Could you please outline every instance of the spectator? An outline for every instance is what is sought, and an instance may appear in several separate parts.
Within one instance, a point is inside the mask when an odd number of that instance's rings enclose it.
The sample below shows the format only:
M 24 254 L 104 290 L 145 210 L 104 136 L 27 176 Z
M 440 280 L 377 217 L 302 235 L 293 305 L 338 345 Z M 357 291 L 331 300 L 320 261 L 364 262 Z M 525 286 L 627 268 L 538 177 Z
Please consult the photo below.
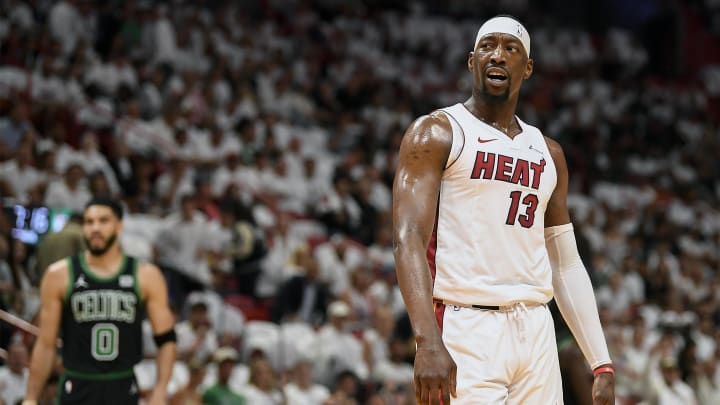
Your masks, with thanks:
M 188 363 L 189 375 L 189 379 L 187 385 L 176 392 L 172 397 L 169 405 L 204 405 L 203 399 L 199 392 L 199 388 L 205 377 L 205 364 L 197 361 L 191 361 Z
M 214 360 L 218 367 L 218 383 L 207 389 L 202 396 L 203 405 L 213 405 L 236 404 L 241 405 L 246 404 L 245 398 L 231 389 L 229 383 L 235 364 L 238 360 L 238 354 L 233 348 L 224 347 L 217 350 L 213 356 Z M 251 402 L 247 402 L 248 404 L 255 404 Z
M 16 151 L 20 145 L 23 138 L 27 132 L 33 130 L 33 129 L 30 119 L 30 109 L 29 104 L 22 102 L 15 103 L 9 116 L 5 118 L 0 118 L 0 143 L 7 147 L 11 153 Z
M 312 377 L 312 359 L 306 358 L 298 361 L 291 371 L 290 376 L 290 380 L 283 388 L 286 401 L 286 405 L 302 405 L 321 404 L 330 397 L 330 393 L 327 387 L 313 382 Z
M 7 404 L 14 404 L 18 401 L 24 398 L 28 377 L 29 355 L 26 346 L 20 341 L 15 341 L 9 346 L 6 367 L 0 368 L 0 396 Z
M 176 326 L 178 359 L 189 361 L 203 362 L 209 360 L 213 354 L 218 350 L 218 339 L 216 333 L 212 328 L 209 318 L 207 305 L 203 301 L 199 301 L 191 305 L 186 321 L 181 322 Z M 228 354 L 225 351 L 220 354 Z
M 18 146 L 15 158 L 0 164 L 0 189 L 7 195 L 14 196 L 18 203 L 23 204 L 28 202 L 30 190 L 46 180 L 42 173 L 33 166 L 32 147 L 30 143 L 25 143 Z
M 85 172 L 81 164 L 77 162 L 68 165 L 65 171 L 64 181 L 60 182 L 53 182 L 49 184 L 45 196 L 44 204 L 49 207 L 56 208 L 63 208 L 78 212 L 82 212 L 86 202 L 90 199 L 91 195 L 85 185 L 83 179 Z
M 195 195 L 184 194 L 180 202 L 180 211 L 169 215 L 166 220 L 166 224 L 156 237 L 155 243 L 158 253 L 159 263 L 168 270 L 166 275 L 169 279 L 170 294 L 179 299 L 183 299 L 189 292 L 201 289 L 205 286 L 210 286 L 212 282 L 212 276 L 207 259 L 213 245 L 214 240 L 213 235 L 216 229 L 214 224 L 209 224 L 204 215 L 196 210 Z
M 317 354 L 314 372 L 322 382 L 329 383 L 339 373 L 345 370 L 350 370 L 363 381 L 369 376 L 369 371 L 365 361 L 364 346 L 355 336 L 348 332 L 347 327 L 350 321 L 351 309 L 347 303 L 338 300 L 331 303 L 328 307 L 327 314 L 329 322 L 318 331 L 317 342 Z
M 35 273 L 40 279 L 47 268 L 53 263 L 64 258 L 78 254 L 85 248 L 85 242 L 82 230 L 82 216 L 77 213 L 72 213 L 63 227 L 59 232 L 47 234 L 37 248 L 35 254 L 36 264 Z
M 250 379 L 249 384 L 245 389 L 244 394 L 249 404 L 266 405 L 285 405 L 285 400 L 284 395 L 280 388 L 271 363 L 267 358 L 259 357 L 250 361 Z
M 321 325 L 325 318 L 325 310 L 330 301 L 331 295 L 326 284 L 319 277 L 319 270 L 317 262 L 307 249 L 299 249 L 295 256 L 299 268 L 302 273 L 290 278 L 282 285 L 277 294 L 274 311 L 274 320 L 279 321 L 285 321 L 296 320 L 308 323 L 312 325 Z
M 691 387 L 681 380 L 676 358 L 668 356 L 660 359 L 658 364 L 652 364 L 651 367 L 659 367 L 657 371 L 651 370 L 650 383 L 650 397 L 659 405 L 671 405 L 678 404 L 697 405 L 697 400 Z M 659 371 L 659 375 L 655 374 Z

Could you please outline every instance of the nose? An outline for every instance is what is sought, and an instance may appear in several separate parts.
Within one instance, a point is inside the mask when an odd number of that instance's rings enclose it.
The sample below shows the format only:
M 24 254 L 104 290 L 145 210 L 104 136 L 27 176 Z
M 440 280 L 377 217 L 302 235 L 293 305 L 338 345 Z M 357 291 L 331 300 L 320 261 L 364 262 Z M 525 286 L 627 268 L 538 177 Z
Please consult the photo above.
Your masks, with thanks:
M 495 64 L 504 64 L 505 62 L 505 53 L 503 50 L 502 44 L 498 44 L 495 48 L 490 56 L 491 58 L 491 62 Z

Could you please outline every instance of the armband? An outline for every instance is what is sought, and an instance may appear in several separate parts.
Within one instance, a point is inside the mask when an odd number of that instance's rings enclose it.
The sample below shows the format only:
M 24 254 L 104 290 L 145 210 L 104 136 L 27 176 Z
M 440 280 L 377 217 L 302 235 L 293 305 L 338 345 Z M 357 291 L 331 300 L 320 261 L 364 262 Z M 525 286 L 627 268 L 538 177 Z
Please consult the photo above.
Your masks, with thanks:
M 615 371 L 613 367 L 609 366 L 603 366 L 595 369 L 593 372 L 594 377 L 597 377 L 599 374 L 606 373 L 614 375 Z
M 164 333 L 152 336 L 157 347 L 160 347 L 169 342 L 176 342 L 177 340 L 176 334 L 174 328 L 171 328 L 171 329 Z

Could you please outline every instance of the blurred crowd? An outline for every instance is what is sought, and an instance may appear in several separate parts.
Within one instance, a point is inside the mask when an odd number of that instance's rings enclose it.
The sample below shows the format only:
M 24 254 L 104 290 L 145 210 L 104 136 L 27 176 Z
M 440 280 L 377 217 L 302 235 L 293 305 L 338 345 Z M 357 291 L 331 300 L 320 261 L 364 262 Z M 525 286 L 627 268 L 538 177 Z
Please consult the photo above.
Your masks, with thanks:
M 550 1 L 448 2 L 444 10 L 432 2 L 257 1 L 195 2 L 0 0 L 0 190 L 5 214 L 15 205 L 80 211 L 91 195 L 110 194 L 122 200 L 126 209 L 121 244 L 127 253 L 160 265 L 167 279 L 176 315 L 179 355 L 170 388 L 174 404 L 328 404 L 414 404 L 412 364 L 414 342 L 394 273 L 391 226 L 391 188 L 399 141 L 413 117 L 468 98 L 471 83 L 465 65 L 478 25 L 497 10 L 524 17 L 531 32 L 535 73 L 523 88 L 518 115 L 563 144 L 571 173 L 570 206 L 581 253 L 593 280 L 607 338 L 616 367 L 618 404 L 720 404 L 720 159 L 720 64 L 709 56 L 699 69 L 683 70 L 682 62 L 658 69 L 658 63 L 683 55 L 682 40 L 701 42 L 698 38 L 674 37 L 662 50 L 647 47 L 637 31 L 615 26 L 591 29 L 552 20 Z M 36 321 L 39 278 L 57 254 L 83 249 L 77 219 L 35 244 L 14 237 L 12 219 L 0 216 L 0 306 L 30 323 Z M 13 404 L 23 396 L 31 337 L 3 323 L 0 338 L 7 355 L 0 373 L 0 403 Z M 568 403 L 586 404 L 592 376 L 560 319 L 558 335 Z M 717 41 L 718 1 L 650 1 L 660 21 L 669 13 Z M 145 360 L 135 369 L 141 390 L 154 384 L 154 348 L 147 324 Z M 484 13 L 462 13 L 479 5 L 488 7 Z

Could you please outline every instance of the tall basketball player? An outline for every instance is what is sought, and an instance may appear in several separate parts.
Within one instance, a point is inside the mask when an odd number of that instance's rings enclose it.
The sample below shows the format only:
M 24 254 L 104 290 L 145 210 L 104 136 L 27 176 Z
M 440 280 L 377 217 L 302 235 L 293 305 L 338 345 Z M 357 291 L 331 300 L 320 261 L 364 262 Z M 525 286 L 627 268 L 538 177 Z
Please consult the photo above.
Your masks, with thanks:
M 166 390 L 176 353 L 173 315 L 170 311 L 165 280 L 157 267 L 125 255 L 120 248 L 118 239 L 122 228 L 122 207 L 114 200 L 96 196 L 86 205 L 83 215 L 83 229 L 87 251 L 50 265 L 41 283 L 40 333 L 34 347 L 24 405 L 35 405 L 54 363 L 58 334 L 63 338 L 62 355 L 65 372 L 60 382 L 59 405 L 88 404 L 117 405 L 137 404 L 139 399 L 132 368 L 142 359 L 142 338 L 141 323 L 145 312 L 151 322 L 157 347 L 157 383 L 149 399 L 149 405 L 166 404 Z
M 399 282 L 416 337 L 415 387 L 418 404 L 438 403 L 467 404 L 563 404 L 563 399 L 553 322 L 546 304 L 554 297 L 595 375 L 591 396 L 595 405 L 614 405 L 614 373 L 601 326 L 591 283 L 578 253 L 566 203 L 569 173 L 561 146 L 515 116 L 520 86 L 533 73 L 529 35 L 522 23 L 508 16 L 497 16 L 482 24 L 466 63 L 473 79 L 472 95 L 467 101 L 439 110 L 416 120 L 408 129 L 401 144 L 393 192 L 394 244 Z

